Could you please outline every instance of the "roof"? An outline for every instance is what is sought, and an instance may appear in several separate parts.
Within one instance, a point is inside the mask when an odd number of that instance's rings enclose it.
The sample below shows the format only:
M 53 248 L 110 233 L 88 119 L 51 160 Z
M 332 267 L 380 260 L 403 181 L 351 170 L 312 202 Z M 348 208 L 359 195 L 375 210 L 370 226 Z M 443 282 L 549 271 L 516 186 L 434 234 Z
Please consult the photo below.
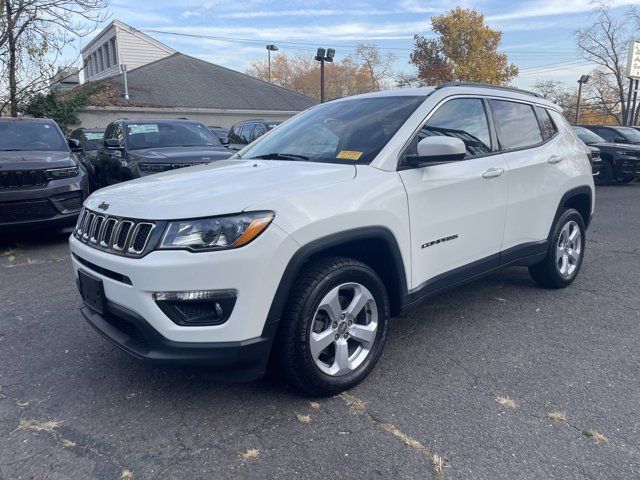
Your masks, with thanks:
M 556 109 L 561 110 L 559 106 L 535 93 L 516 88 L 477 83 L 469 82 L 448 82 L 436 87 L 431 86 L 425 87 L 396 89 L 362 94 L 351 97 L 346 97 L 332 101 L 341 101 L 350 100 L 354 98 L 388 97 L 397 96 L 428 96 L 439 90 L 452 90 L 457 94 L 489 95 L 496 97 L 502 97 L 531 102 Z
M 92 106 L 112 106 L 185 107 L 242 110 L 283 111 L 301 111 L 317 104 L 317 100 L 230 69 L 220 66 L 180 53 L 175 53 L 165 58 L 160 59 L 127 72 L 129 100 L 122 99 L 123 80 L 121 75 L 108 79 L 108 93 L 91 97 L 88 104 Z
M 14 122 L 37 123 L 44 123 L 48 124 L 55 123 L 55 121 L 51 119 L 47 118 L 23 117 L 0 117 L 0 122 Z
M 134 28 L 127 24 L 116 19 L 115 19 L 105 27 L 81 49 L 81 53 L 83 53 L 95 45 L 104 42 L 104 38 L 117 28 L 119 28 L 169 53 L 177 52 L 177 51 L 154 38 Z

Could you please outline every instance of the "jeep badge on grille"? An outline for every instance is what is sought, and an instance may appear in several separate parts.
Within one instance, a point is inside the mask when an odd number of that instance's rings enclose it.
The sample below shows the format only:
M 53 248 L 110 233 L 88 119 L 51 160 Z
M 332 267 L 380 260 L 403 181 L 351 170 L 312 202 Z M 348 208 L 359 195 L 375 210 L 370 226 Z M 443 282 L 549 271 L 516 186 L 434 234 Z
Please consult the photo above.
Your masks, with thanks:
M 106 211 L 109 207 L 110 205 L 107 203 L 103 201 L 102 203 L 98 205 L 98 208 L 104 211 Z

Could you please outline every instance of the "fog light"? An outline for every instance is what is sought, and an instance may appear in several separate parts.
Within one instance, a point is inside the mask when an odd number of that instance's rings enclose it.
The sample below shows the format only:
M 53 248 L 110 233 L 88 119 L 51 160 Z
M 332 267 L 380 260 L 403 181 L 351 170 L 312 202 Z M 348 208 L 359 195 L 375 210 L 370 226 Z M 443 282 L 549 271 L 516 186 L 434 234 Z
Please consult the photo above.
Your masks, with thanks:
M 204 290 L 173 292 L 157 292 L 153 294 L 154 299 L 159 308 L 175 323 L 182 326 L 198 326 L 219 325 L 227 321 L 230 316 L 235 305 L 237 291 L 232 289 L 226 290 Z

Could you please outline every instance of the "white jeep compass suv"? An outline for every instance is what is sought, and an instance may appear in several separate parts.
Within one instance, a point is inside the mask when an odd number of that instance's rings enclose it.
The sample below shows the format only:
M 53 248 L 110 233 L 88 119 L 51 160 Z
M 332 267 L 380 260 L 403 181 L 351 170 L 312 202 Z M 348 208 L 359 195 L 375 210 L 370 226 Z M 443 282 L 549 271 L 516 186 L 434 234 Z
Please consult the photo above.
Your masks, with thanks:
M 83 316 L 100 334 L 135 357 L 163 363 L 204 365 L 230 379 L 252 379 L 264 374 L 268 361 L 291 383 L 314 395 L 332 394 L 356 385 L 372 370 L 383 351 L 390 317 L 417 305 L 431 295 L 510 265 L 527 266 L 534 280 L 544 287 L 559 288 L 569 286 L 580 270 L 585 248 L 585 232 L 594 208 L 594 188 L 588 151 L 572 132 L 557 106 L 523 90 L 456 83 L 434 88 L 409 89 L 354 96 L 319 105 L 297 115 L 226 160 L 151 176 L 100 190 L 87 199 L 70 243 L 75 273 L 84 301 Z

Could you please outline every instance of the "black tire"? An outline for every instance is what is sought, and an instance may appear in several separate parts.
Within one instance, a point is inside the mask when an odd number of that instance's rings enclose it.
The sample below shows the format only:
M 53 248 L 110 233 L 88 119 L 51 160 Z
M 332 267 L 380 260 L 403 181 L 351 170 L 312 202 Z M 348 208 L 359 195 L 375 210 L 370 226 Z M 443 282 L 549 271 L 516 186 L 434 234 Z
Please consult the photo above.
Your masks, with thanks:
M 594 181 L 595 185 L 599 186 L 608 185 L 612 183 L 615 177 L 614 168 L 610 160 L 603 160 L 602 165 L 599 170 L 597 175 L 594 177 Z
M 297 280 L 285 308 L 274 346 L 275 364 L 279 374 L 290 384 L 314 396 L 332 395 L 353 387 L 365 378 L 375 366 L 384 347 L 388 330 L 389 308 L 388 296 L 383 283 L 375 271 L 362 262 L 342 257 L 327 257 L 310 261 L 304 268 Z M 337 376 L 324 373 L 316 363 L 311 353 L 310 336 L 315 324 L 316 312 L 322 299 L 338 286 L 352 282 L 364 286 L 373 297 L 377 311 L 377 328 L 374 339 L 368 353 L 360 365 L 348 373 Z M 366 316 L 371 314 L 371 308 L 367 307 Z
M 616 182 L 622 184 L 626 184 L 632 182 L 637 177 L 631 176 L 626 176 L 618 179 L 616 179 Z
M 555 222 L 550 237 L 548 251 L 543 261 L 529 267 L 529 271 L 533 279 L 540 285 L 546 288 L 551 288 L 555 289 L 564 288 L 571 284 L 577 276 L 580 270 L 584 256 L 586 242 L 584 221 L 579 212 L 571 208 L 564 209 Z M 580 236 L 580 247 L 579 258 L 575 265 L 575 269 L 569 274 L 563 275 L 560 270 L 559 263 L 556 256 L 556 250 L 561 243 L 560 237 L 564 226 L 574 223 L 579 228 Z

